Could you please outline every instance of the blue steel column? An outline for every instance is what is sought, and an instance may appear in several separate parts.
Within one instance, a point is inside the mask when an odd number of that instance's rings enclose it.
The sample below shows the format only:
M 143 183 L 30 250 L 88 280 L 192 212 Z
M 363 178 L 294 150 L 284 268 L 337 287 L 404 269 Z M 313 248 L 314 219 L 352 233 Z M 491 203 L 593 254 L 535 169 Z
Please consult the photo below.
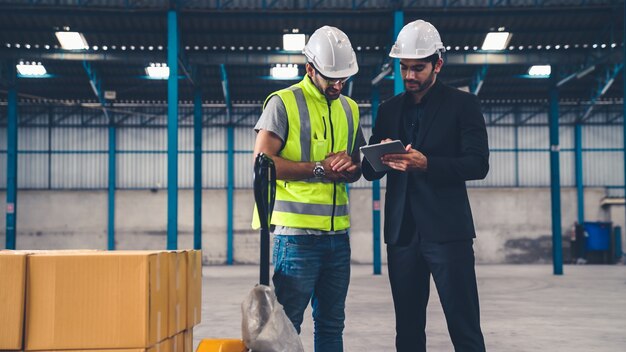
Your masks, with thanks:
M 373 229 L 373 271 L 375 275 L 381 275 L 381 233 L 380 192 L 380 180 L 376 180 L 372 182 L 372 207 Z M 379 96 L 379 88 L 376 86 L 372 86 L 372 93 L 371 108 L 372 118 L 372 128 L 374 127 L 376 120 L 380 97 Z
M 202 116 L 202 91 L 197 87 L 194 97 L 194 249 L 202 249 Z
M 178 37 L 177 14 L 176 10 L 169 10 L 167 18 L 168 20 L 168 65 L 169 69 L 168 88 L 168 213 L 167 236 L 167 250 L 177 250 L 178 202 L 178 48 L 179 42 Z
M 550 89 L 549 100 L 550 107 L 549 116 L 550 150 L 551 199 L 552 223 L 553 268 L 554 275 L 563 275 L 562 259 L 561 220 L 560 180 L 559 149 L 559 94 L 555 77 L 553 77 Z M 557 71 L 553 67 L 553 72 Z
M 109 112 L 110 118 L 108 132 L 109 136 L 108 141 L 109 141 L 108 158 L 108 250 L 115 250 L 115 201 L 116 179 L 116 130 L 114 116 L 114 112 Z
M 17 145 L 18 136 L 17 125 L 18 125 L 17 118 L 17 76 L 15 63 L 9 60 L 7 63 L 8 97 L 8 106 L 7 147 L 7 178 L 6 211 L 6 249 L 16 249 L 16 230 L 17 208 L 17 168 L 18 164 Z
M 404 90 L 404 86 L 400 69 L 400 64 L 398 59 L 394 59 L 394 94 L 401 94 Z M 394 34 L 392 39 L 394 43 L 397 36 L 404 25 L 404 14 L 402 10 L 396 10 L 394 13 Z
M 233 265 L 234 228 L 233 224 L 234 212 L 234 127 L 232 123 L 228 125 L 227 132 L 227 177 L 228 181 L 227 190 L 227 265 Z
M 232 109 L 230 97 L 227 73 L 225 65 L 221 63 L 220 68 L 224 98 L 228 123 L 227 132 L 227 264 L 232 266 L 233 262 L 234 228 L 234 146 L 234 126 L 232 116 Z
M 583 170 L 582 147 L 582 125 L 576 122 L 575 127 L 575 171 L 577 191 L 577 220 L 579 224 L 583 224 L 585 216 L 584 215 L 584 189 Z
M 381 275 L 381 247 L 380 234 L 381 230 L 380 197 L 380 184 L 379 180 L 372 181 L 372 210 L 373 232 L 373 270 L 375 275 Z M 404 85 L 401 74 L 399 60 L 393 60 L 394 84 L 394 94 L 401 94 L 404 90 Z M 394 28 L 392 42 L 395 42 L 397 36 L 404 25 L 404 11 L 398 10 L 394 12 Z M 372 93 L 371 107 L 372 115 L 372 129 L 375 124 L 377 111 L 379 103 L 379 91 L 377 86 L 372 86 Z

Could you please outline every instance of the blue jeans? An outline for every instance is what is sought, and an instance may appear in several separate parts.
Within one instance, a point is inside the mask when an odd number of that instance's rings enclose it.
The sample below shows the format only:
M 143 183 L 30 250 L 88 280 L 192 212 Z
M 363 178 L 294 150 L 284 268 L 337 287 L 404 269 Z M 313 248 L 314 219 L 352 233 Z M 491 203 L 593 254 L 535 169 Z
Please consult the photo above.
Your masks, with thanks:
M 349 238 L 347 234 L 339 235 L 276 235 L 274 241 L 273 258 L 275 269 L 273 277 L 273 281 L 278 300 L 283 306 L 285 311 L 298 333 L 303 319 L 303 314 L 310 301 L 312 305 L 312 313 L 314 321 L 314 339 L 315 351 L 322 352 L 343 352 L 343 334 L 345 314 L 344 310 L 346 297 L 350 278 L 350 249 Z

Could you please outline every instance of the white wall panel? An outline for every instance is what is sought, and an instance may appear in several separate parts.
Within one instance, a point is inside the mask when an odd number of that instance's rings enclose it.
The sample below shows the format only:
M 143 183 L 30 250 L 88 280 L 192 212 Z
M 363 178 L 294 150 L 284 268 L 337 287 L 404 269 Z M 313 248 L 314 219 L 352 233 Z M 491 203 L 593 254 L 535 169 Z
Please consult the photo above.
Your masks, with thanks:
M 117 156 L 117 188 L 162 188 L 167 187 L 167 153 L 152 154 L 154 153 L 139 154 L 119 153 Z
M 28 128 L 18 128 L 18 150 L 27 150 L 31 151 L 36 150 L 41 151 L 48 150 L 48 128 L 38 128 L 30 127 Z M 4 135 L 2 139 L 4 140 L 4 147 L 1 149 L 6 149 L 6 130 L 4 130 Z
M 523 149 L 532 149 L 543 148 L 547 150 L 550 146 L 549 141 L 549 131 L 547 127 L 543 126 L 523 126 L 518 128 L 518 148 Z
M 624 156 L 623 152 L 588 152 L 583 155 L 583 172 L 584 184 L 594 186 L 620 186 L 624 184 Z
M 203 128 L 203 144 L 202 146 L 203 150 L 209 150 L 213 151 L 217 150 L 222 151 L 226 150 L 227 146 L 227 133 L 225 128 L 217 128 Z
M 107 188 L 107 175 L 108 171 L 107 158 L 107 154 L 56 154 L 52 156 L 51 183 L 51 188 L 74 189 L 99 188 Z
M 488 126 L 487 129 L 489 148 L 492 149 L 513 149 L 515 146 L 515 129 L 511 127 L 497 126 Z
M 221 152 L 203 154 L 203 187 L 208 188 L 227 188 L 226 167 L 226 154 Z
M 490 169 L 485 179 L 472 181 L 468 182 L 468 185 L 477 186 L 508 186 L 515 185 L 515 152 L 492 152 L 489 159 Z
M 48 167 L 49 163 L 47 154 L 18 154 L 17 188 L 31 189 L 38 188 L 48 188 Z M 7 165 L 6 162 L 6 154 L 2 154 L 4 158 L 0 167 L 0 170 L 6 170 Z M 6 187 L 6 172 L 2 172 L 4 181 L 4 187 Z
M 96 128 L 53 128 L 51 132 L 52 140 L 52 150 L 56 150 L 69 151 L 67 150 L 81 151 L 108 150 L 108 129 Z M 44 129 L 46 135 L 48 131 Z M 47 149 L 47 144 L 44 148 Z

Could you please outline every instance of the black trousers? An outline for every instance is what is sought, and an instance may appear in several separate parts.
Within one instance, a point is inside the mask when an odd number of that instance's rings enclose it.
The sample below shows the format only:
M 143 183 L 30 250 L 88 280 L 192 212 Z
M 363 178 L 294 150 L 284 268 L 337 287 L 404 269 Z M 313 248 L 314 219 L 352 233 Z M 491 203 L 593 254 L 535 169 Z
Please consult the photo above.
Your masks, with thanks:
M 448 330 L 456 352 L 485 352 L 485 345 L 480 326 L 479 302 L 474 265 L 473 239 L 444 243 L 422 242 L 416 234 L 406 245 L 387 245 L 389 276 L 394 304 L 396 320 L 396 348 L 398 352 L 409 352 L 426 351 L 426 337 L 425 332 L 427 307 L 430 290 L 430 277 L 432 273 L 446 319 Z

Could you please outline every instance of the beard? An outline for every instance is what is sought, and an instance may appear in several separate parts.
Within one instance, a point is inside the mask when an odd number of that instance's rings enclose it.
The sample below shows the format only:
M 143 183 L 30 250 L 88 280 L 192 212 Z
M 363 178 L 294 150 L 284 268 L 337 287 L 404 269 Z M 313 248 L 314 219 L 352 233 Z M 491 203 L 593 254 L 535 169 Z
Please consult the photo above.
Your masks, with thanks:
M 338 99 L 341 93 L 341 90 L 337 90 L 332 86 L 327 86 L 326 88 L 322 88 L 326 85 L 316 78 L 309 77 L 320 93 L 325 96 L 327 100 L 334 100 Z
M 341 93 L 341 91 L 339 90 L 337 90 L 332 87 L 327 87 L 323 93 L 328 100 L 334 100 L 338 99 Z
M 433 84 L 435 75 L 434 68 L 430 74 L 425 80 L 421 82 L 417 80 L 411 80 L 405 79 L 404 81 L 405 89 L 406 91 L 414 94 L 421 93 L 427 90 Z

